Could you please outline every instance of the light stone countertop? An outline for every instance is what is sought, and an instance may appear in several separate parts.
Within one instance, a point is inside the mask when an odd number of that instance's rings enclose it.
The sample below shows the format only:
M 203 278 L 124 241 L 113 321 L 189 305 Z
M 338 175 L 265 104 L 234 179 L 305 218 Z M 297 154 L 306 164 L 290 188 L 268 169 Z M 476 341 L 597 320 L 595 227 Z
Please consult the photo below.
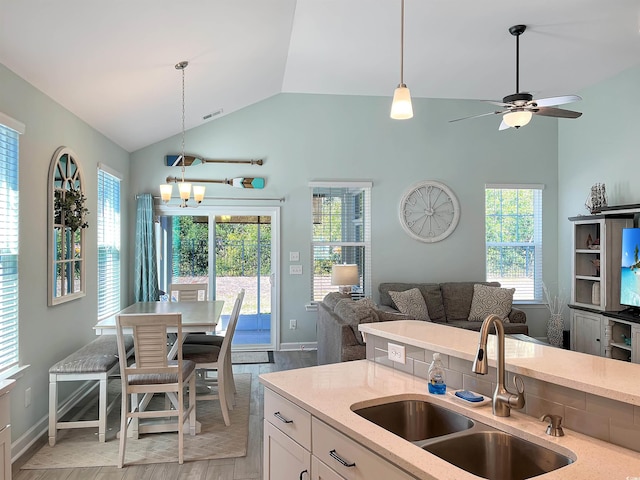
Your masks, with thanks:
M 426 399 L 486 424 L 564 454 L 575 460 L 573 464 L 535 478 L 542 480 L 572 479 L 580 480 L 625 479 L 629 477 L 640 477 L 640 455 L 636 452 L 565 429 L 565 436 L 556 438 L 545 435 L 546 424 L 514 410 L 508 418 L 493 417 L 490 405 L 474 408 L 460 404 L 449 395 L 441 396 L 428 394 L 426 381 L 383 365 L 366 360 L 262 374 L 260 380 L 262 384 L 303 408 L 321 420 L 420 479 L 437 480 L 470 480 L 479 478 L 462 470 L 383 429 L 352 412 L 353 404 L 358 408 L 401 399 Z M 437 343 L 417 340 L 422 347 L 456 355 L 469 346 L 460 329 L 441 327 L 453 331 L 449 339 L 439 339 Z M 509 345 L 515 358 L 529 361 L 528 365 L 516 366 L 531 375 L 533 353 L 523 354 L 530 346 Z M 404 335 L 416 333 L 410 325 L 394 325 L 399 330 L 389 336 L 378 330 L 375 334 L 411 344 Z M 554 361 L 543 352 L 542 364 Z M 477 333 L 474 334 L 473 350 L 477 347 Z M 387 324 L 374 324 L 378 328 L 388 329 Z M 578 369 L 574 363 L 572 370 L 575 374 Z

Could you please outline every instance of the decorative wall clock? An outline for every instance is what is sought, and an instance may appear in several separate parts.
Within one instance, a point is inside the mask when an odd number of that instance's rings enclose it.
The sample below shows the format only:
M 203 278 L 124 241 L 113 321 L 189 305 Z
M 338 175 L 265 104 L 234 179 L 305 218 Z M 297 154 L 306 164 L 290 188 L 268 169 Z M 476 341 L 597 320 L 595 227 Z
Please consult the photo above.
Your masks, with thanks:
M 460 215 L 460 207 L 456 196 L 448 186 L 436 181 L 421 181 L 408 188 L 402 197 L 399 207 L 399 219 L 403 228 L 408 235 L 417 240 L 428 243 L 438 242 L 449 236 L 455 229 L 458 223 Z

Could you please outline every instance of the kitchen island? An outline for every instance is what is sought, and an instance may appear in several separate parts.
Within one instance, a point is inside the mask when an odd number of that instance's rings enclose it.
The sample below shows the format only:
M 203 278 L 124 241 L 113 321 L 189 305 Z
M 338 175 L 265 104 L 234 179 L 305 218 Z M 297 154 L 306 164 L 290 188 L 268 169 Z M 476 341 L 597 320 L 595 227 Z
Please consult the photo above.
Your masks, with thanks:
M 565 455 L 575 461 L 570 465 L 537 477 L 542 480 L 553 479 L 621 479 L 640 477 L 640 453 L 566 428 L 564 437 L 551 437 L 545 434 L 546 424 L 521 411 L 512 411 L 510 418 L 493 417 L 490 405 L 474 408 L 458 403 L 451 395 L 437 396 L 428 394 L 426 380 L 417 375 L 418 367 L 410 373 L 406 371 L 408 363 L 425 363 L 424 352 L 416 353 L 419 349 L 436 350 L 450 357 L 449 368 L 471 359 L 477 347 L 477 333 L 421 322 L 403 321 L 361 325 L 361 329 L 367 336 L 368 360 L 341 363 L 261 375 L 260 380 L 265 386 L 265 423 L 279 424 L 267 411 L 267 395 L 275 397 L 309 415 L 311 428 L 316 425 L 340 432 L 346 438 L 409 475 L 395 478 L 441 479 L 478 479 L 473 475 L 460 469 L 353 413 L 352 408 L 364 407 L 401 399 L 425 399 L 468 417 Z M 600 381 L 598 392 L 613 392 L 617 401 L 628 401 L 631 406 L 631 425 L 640 423 L 640 403 L 640 393 L 637 386 L 624 387 L 619 378 L 612 379 L 611 385 L 598 378 L 610 365 L 595 365 L 590 356 L 508 339 L 507 344 L 507 370 L 535 378 L 537 382 L 556 381 L 561 386 L 568 376 L 560 364 L 554 370 L 551 362 L 569 363 L 575 372 L 585 368 L 599 368 L 594 377 L 574 375 L 571 388 L 590 388 L 588 384 Z M 396 368 L 395 362 L 374 361 L 384 345 L 383 339 L 405 344 L 409 361 Z M 306 451 L 316 465 L 325 468 L 325 463 L 316 461 L 313 442 L 296 439 L 294 443 L 303 445 L 300 455 L 301 460 Z M 270 447 L 265 437 L 265 479 L 269 478 L 267 464 Z M 489 343 L 490 365 L 495 365 L 495 346 Z M 350 478 L 337 463 L 328 465 L 346 478 Z M 311 467 L 311 476 L 299 478 L 335 478 L 327 475 L 319 477 Z M 495 372 L 490 372 L 486 380 L 495 382 Z M 543 366 L 543 373 L 536 373 L 535 364 Z M 457 373 L 451 369 L 452 377 L 458 381 Z M 609 359 L 597 359 L 607 362 L 616 362 Z M 636 364 L 636 377 L 640 369 Z

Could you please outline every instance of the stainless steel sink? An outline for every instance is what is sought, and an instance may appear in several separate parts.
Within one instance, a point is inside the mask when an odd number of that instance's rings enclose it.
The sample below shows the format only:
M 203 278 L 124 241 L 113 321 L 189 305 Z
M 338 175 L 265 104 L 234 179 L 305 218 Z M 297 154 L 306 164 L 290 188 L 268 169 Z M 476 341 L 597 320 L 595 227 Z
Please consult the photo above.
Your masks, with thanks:
M 465 434 L 442 440 L 423 446 L 424 449 L 450 463 L 477 476 L 491 480 L 523 480 L 552 471 L 570 464 L 573 460 L 556 452 L 501 431 L 484 431 Z
M 401 400 L 374 406 L 354 409 L 354 413 L 409 441 L 419 441 L 467 430 L 474 426 L 474 422 L 465 416 L 422 400 Z

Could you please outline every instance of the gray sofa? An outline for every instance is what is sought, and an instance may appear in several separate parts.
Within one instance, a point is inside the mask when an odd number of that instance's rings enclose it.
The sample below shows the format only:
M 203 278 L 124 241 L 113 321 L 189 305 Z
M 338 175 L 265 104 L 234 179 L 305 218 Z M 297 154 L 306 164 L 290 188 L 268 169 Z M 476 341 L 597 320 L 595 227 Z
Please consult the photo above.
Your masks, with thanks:
M 335 363 L 366 358 L 366 348 L 358 328 L 359 323 L 410 319 L 398 311 L 388 291 L 405 291 L 417 287 L 423 295 L 432 322 L 470 330 L 479 331 L 482 323 L 468 320 L 474 292 L 474 284 L 478 283 L 491 286 L 500 286 L 499 282 L 449 282 L 445 283 L 383 283 L 379 284 L 380 306 L 373 306 L 370 302 L 354 301 L 347 296 L 336 293 L 329 294 L 322 302 L 318 303 L 318 364 Z M 526 324 L 526 313 L 513 307 L 504 324 L 506 334 L 528 334 L 528 328 Z

